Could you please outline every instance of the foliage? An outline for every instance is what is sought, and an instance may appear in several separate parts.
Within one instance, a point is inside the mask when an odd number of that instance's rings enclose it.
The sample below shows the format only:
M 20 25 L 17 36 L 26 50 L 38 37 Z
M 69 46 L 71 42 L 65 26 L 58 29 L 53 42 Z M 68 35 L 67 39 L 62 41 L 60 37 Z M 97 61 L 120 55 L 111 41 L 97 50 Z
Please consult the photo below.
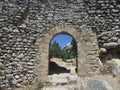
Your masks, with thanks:
M 56 58 L 60 58 L 64 60 L 65 61 L 67 59 L 72 59 L 76 57 L 77 53 L 77 48 L 75 40 L 73 39 L 71 43 L 72 44 L 72 48 L 68 50 L 63 50 L 65 49 L 62 50 L 59 45 L 56 41 L 54 43 L 50 45 L 50 49 L 49 56 L 51 58 L 55 57 Z
M 72 50 L 73 54 L 75 55 L 73 56 L 77 55 L 77 46 L 75 40 L 73 39 L 71 43 L 73 45 Z
M 55 57 L 60 58 L 61 56 L 61 49 L 58 43 L 55 41 L 54 43 L 50 45 L 50 56 L 49 54 L 50 58 Z

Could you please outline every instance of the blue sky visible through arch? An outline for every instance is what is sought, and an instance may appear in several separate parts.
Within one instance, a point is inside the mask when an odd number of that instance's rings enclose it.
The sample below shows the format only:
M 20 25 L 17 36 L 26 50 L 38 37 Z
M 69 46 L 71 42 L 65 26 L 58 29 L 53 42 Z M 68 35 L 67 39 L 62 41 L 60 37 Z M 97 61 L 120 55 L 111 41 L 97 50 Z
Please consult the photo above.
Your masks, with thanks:
M 69 35 L 65 34 L 60 34 L 56 35 L 51 41 L 51 44 L 53 44 L 55 40 L 58 44 L 59 42 L 59 46 L 61 47 L 62 50 L 66 45 L 67 44 L 71 42 L 73 38 Z

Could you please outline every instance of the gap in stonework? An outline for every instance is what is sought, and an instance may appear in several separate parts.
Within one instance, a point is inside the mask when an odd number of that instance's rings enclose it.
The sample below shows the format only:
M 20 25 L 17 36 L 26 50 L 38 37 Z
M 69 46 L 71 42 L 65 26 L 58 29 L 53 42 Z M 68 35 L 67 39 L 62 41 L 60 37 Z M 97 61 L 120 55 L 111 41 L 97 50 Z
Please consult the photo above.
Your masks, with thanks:
M 55 35 L 52 39 L 50 43 L 49 50 L 49 75 L 54 74 L 69 73 L 76 74 L 77 72 L 77 47 L 75 39 L 70 35 L 68 34 L 59 34 Z

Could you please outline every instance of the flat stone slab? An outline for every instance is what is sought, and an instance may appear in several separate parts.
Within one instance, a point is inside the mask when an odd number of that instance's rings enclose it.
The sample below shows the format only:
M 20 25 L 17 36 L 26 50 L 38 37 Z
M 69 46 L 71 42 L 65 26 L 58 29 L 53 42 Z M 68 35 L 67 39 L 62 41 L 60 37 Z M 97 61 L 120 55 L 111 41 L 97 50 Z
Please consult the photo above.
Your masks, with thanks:
M 82 82 L 83 90 L 113 90 L 113 89 L 108 83 L 108 82 L 102 80 L 98 80 L 91 78 L 86 78 L 82 81 L 83 83 Z

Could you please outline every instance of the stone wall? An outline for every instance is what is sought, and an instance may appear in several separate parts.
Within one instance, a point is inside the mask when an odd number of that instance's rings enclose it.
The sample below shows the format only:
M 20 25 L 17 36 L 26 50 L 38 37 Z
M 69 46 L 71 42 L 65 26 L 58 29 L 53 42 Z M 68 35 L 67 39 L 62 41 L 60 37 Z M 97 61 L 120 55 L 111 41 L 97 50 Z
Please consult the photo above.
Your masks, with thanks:
M 92 30 L 96 32 L 98 37 L 98 41 L 101 53 L 101 58 L 102 60 L 107 59 L 105 60 L 110 59 L 114 57 L 120 58 L 118 54 L 119 54 L 120 48 L 119 50 L 120 42 L 120 1 L 118 0 L 85 0 L 85 5 L 86 13 L 87 11 L 89 18 L 88 16 L 90 23 L 91 28 L 92 26 Z
M 36 69 L 38 72 L 38 78 L 41 80 L 46 80 L 49 72 L 49 46 L 50 42 L 55 35 L 62 34 L 67 34 L 74 38 L 76 42 L 77 47 L 77 51 L 76 51 L 77 53 L 76 58 L 77 56 L 76 64 L 77 72 L 78 76 L 85 76 L 98 73 L 98 71 L 97 73 L 99 65 L 98 60 L 99 60 L 98 57 L 99 56 L 98 51 L 99 51 L 98 46 L 96 34 L 92 32 L 87 32 L 85 33 L 81 32 L 77 26 L 76 26 L 65 24 L 63 25 L 56 26 L 50 30 L 46 33 L 41 36 L 37 39 L 37 44 L 39 47 L 39 51 L 41 52 L 40 59 L 41 59 L 40 62 L 41 63 L 38 69 Z
M 101 57 L 104 58 L 109 54 L 107 53 L 116 53 L 120 51 L 115 49 L 118 48 L 120 44 L 120 4 L 119 0 L 1 0 L 0 3 L 0 70 L 0 87 L 19 87 L 22 85 L 31 84 L 35 78 L 37 74 L 36 71 L 37 66 L 39 67 L 40 54 L 38 46 L 35 44 L 37 37 L 39 37 L 54 27 L 62 24 L 70 24 L 79 28 L 80 32 L 84 33 L 89 32 L 94 32 L 97 34 L 98 42 L 101 52 L 102 53 L 104 52 L 104 57 L 101 53 Z

